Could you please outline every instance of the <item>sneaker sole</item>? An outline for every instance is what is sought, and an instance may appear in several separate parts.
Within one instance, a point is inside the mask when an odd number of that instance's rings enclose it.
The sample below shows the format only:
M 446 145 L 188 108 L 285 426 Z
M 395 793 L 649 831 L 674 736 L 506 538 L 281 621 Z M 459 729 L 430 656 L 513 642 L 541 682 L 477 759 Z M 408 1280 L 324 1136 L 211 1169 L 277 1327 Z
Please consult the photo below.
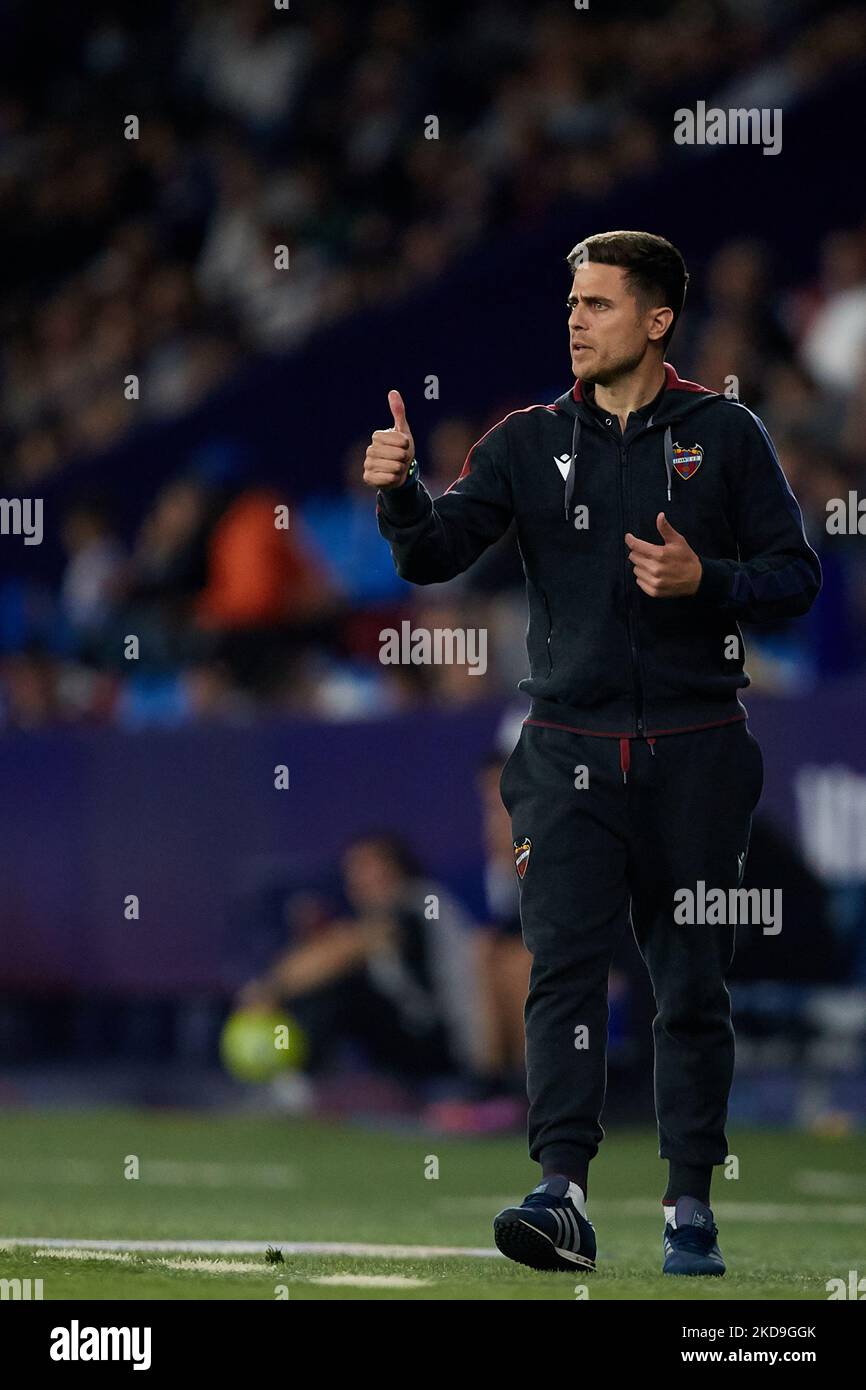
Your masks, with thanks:
M 527 1223 L 515 1217 L 494 1220 L 494 1237 L 497 1248 L 509 1259 L 540 1271 L 585 1272 L 596 1270 L 595 1262 L 584 1255 L 559 1250 L 549 1238 Z

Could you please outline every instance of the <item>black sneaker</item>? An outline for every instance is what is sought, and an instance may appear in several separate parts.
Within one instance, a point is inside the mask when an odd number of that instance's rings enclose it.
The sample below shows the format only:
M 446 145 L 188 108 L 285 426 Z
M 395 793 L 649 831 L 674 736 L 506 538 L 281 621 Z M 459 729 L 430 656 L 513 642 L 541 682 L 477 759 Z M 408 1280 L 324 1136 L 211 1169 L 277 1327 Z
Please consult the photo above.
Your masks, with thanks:
M 538 1270 L 555 1271 L 595 1270 L 596 1240 L 593 1226 L 577 1207 L 569 1194 L 573 1186 L 577 1194 L 581 1190 L 565 1176 L 552 1176 L 543 1180 L 525 1199 L 521 1206 L 505 1208 L 494 1217 L 494 1236 L 497 1247 L 508 1258 Z
M 689 1196 L 682 1196 L 676 1201 L 673 1222 L 666 1221 L 663 1240 L 664 1263 L 662 1273 L 670 1275 L 725 1275 L 726 1267 L 717 1242 L 718 1230 L 714 1222 L 712 1211 L 707 1205 Z

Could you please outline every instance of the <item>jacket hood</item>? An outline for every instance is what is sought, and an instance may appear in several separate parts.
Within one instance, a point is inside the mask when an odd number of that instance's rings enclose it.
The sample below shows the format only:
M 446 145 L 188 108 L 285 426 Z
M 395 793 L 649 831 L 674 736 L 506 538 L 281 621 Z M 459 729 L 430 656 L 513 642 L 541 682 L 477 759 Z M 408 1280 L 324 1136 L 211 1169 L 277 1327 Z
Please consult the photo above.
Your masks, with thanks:
M 648 420 L 645 428 L 664 426 L 663 451 L 667 482 L 667 496 L 670 501 L 673 466 L 673 445 L 671 425 L 712 401 L 724 399 L 721 394 L 696 383 L 679 377 L 674 367 L 667 361 L 664 365 L 665 377 L 665 388 L 658 405 Z M 581 380 L 577 378 L 572 389 L 566 392 L 555 401 L 555 408 L 573 418 L 574 423 L 570 466 L 565 489 L 565 519 L 569 521 L 571 500 L 574 491 L 575 469 L 578 458 L 582 424 L 593 424 L 594 419 L 584 398 Z

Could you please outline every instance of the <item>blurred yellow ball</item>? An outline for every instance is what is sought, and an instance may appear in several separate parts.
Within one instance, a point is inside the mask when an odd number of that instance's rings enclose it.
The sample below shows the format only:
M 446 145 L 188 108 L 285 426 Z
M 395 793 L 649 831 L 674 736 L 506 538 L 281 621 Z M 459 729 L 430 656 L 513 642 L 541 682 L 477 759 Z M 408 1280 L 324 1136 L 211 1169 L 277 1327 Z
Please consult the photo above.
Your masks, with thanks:
M 248 1083 L 261 1083 L 268 1082 L 287 1069 L 296 1069 L 302 1066 L 307 1056 L 308 1046 L 304 1032 L 290 1015 L 274 1010 L 245 1009 L 234 1012 L 226 1021 L 220 1039 L 220 1055 L 226 1070 L 237 1080 Z

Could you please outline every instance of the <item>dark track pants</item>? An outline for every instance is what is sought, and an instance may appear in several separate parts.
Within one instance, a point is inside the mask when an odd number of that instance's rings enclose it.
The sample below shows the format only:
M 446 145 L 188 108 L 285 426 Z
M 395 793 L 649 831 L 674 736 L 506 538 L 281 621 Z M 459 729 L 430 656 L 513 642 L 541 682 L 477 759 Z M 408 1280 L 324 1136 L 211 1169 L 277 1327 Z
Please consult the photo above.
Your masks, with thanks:
M 702 731 L 658 736 L 654 741 L 577 734 L 560 728 L 524 723 L 517 745 L 503 769 L 500 786 L 516 845 L 532 842 L 520 886 L 522 930 L 533 961 L 525 1012 L 530 1156 L 547 1168 L 594 1156 L 605 1133 L 600 1123 L 607 1078 L 608 973 L 614 947 L 629 918 L 652 984 L 657 1011 L 653 1026 L 655 1099 L 660 1157 L 690 1164 L 721 1164 L 727 1156 L 725 1125 L 734 1065 L 734 1036 L 725 977 L 734 955 L 735 925 L 680 925 L 674 920 L 675 892 L 704 881 L 707 888 L 735 889 L 741 880 L 753 812 L 763 785 L 763 761 L 757 742 L 741 721 Z M 581 767 L 588 769 L 588 788 L 574 787 Z

